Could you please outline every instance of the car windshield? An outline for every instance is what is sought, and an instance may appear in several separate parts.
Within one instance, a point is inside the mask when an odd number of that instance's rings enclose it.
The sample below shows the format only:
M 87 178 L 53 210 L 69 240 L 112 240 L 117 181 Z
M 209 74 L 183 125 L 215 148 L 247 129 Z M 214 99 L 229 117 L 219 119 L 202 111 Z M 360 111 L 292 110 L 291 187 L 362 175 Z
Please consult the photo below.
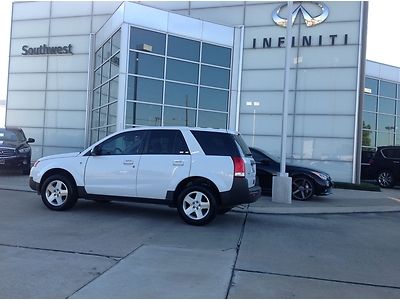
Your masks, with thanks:
M 26 140 L 26 139 L 22 131 L 18 130 L 2 129 L 0 127 L 0 141 L 7 142 L 5 141 L 12 142 L 21 142 Z

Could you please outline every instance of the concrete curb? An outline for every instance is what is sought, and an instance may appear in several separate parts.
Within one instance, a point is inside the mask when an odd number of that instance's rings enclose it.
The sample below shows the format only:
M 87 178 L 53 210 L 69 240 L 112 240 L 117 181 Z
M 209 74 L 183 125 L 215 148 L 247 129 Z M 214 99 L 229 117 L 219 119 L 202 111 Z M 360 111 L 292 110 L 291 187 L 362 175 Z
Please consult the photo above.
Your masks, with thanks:
M 247 212 L 257 214 L 339 214 L 362 213 L 373 213 L 396 212 L 400 212 L 400 205 L 398 206 L 375 206 L 353 207 L 308 207 L 286 208 L 276 208 L 278 207 L 270 208 L 262 208 L 260 207 L 248 208 Z M 245 212 L 244 210 L 234 209 L 232 211 L 239 212 Z

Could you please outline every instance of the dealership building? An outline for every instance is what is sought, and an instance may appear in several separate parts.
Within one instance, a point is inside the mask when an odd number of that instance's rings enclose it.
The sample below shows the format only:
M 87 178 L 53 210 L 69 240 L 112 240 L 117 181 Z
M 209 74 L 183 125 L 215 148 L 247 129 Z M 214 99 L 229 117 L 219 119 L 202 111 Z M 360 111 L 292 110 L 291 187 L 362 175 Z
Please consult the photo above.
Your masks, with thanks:
M 152 125 L 161 126 L 193 126 L 234 129 L 241 132 L 248 144 L 264 149 L 273 154 L 280 154 L 285 52 L 285 39 L 287 7 L 286 2 L 198 1 L 144 2 L 17 2 L 13 3 L 10 51 L 8 90 L 6 105 L 6 125 L 22 127 L 27 136 L 37 139 L 33 146 L 33 159 L 62 152 L 78 151 L 113 132 L 134 126 Z M 373 148 L 384 142 L 400 142 L 397 132 L 397 111 L 399 73 L 397 67 L 386 74 L 384 65 L 366 61 L 365 57 L 368 3 L 364 2 L 297 2 L 293 3 L 290 69 L 290 92 L 287 140 L 287 158 L 290 162 L 327 171 L 335 181 L 357 182 L 359 176 L 362 147 Z M 364 124 L 363 115 L 370 123 L 375 116 L 375 124 Z

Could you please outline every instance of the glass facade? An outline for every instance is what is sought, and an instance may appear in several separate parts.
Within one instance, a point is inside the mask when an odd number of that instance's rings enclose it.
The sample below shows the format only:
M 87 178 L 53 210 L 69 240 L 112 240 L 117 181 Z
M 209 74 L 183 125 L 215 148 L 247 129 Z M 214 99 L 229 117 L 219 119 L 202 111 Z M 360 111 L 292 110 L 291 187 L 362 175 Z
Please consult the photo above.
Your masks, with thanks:
M 161 126 L 193 126 L 223 128 L 227 128 L 229 108 L 231 65 L 231 49 L 229 48 L 168 34 L 132 27 L 130 31 L 128 72 L 126 98 L 125 127 L 146 125 Z
M 121 30 L 119 30 L 111 36 L 95 53 L 95 62 L 93 94 L 92 102 L 90 134 L 90 143 L 93 143 L 116 131 L 117 115 L 118 86 L 119 76 L 120 50 Z
M 375 151 L 376 147 L 390 145 L 400 145 L 400 108 L 399 85 L 394 82 L 368 77 L 367 76 L 365 82 L 364 95 L 362 141 L 362 148 L 364 152 Z

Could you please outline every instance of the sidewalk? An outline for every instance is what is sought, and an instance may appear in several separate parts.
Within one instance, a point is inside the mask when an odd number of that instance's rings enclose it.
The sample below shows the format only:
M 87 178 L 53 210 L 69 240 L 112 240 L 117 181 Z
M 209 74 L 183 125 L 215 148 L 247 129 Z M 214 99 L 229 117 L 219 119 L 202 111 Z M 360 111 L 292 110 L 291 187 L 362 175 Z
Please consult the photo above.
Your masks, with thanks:
M 340 189 L 334 189 L 333 194 L 326 196 L 314 197 L 310 200 L 306 201 L 294 201 L 290 204 L 276 203 L 272 202 L 270 196 L 263 196 L 256 202 L 248 206 L 240 206 L 233 209 L 236 212 L 246 212 L 264 214 L 312 214 L 329 213 L 333 214 L 340 213 L 355 213 L 378 212 L 387 212 L 400 211 L 400 187 L 393 189 L 382 189 L 382 192 L 361 191 Z M 0 171 L 0 189 L 33 192 L 30 188 L 28 184 L 29 177 L 15 172 L 4 171 Z

